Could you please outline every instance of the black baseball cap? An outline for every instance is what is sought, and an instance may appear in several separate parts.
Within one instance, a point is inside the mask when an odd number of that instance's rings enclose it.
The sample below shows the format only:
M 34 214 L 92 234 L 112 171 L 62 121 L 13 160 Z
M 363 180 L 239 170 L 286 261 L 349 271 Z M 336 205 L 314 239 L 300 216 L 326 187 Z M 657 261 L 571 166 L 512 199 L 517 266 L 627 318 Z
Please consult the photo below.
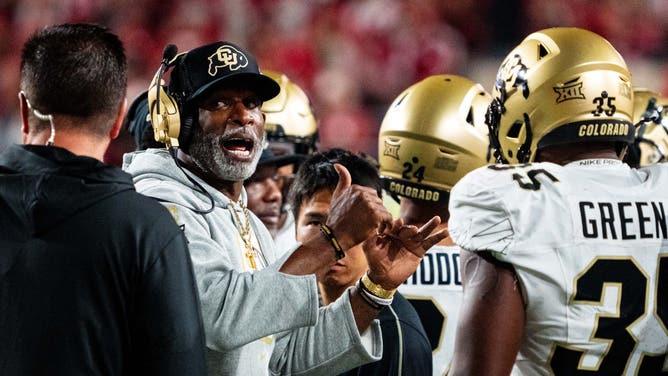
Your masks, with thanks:
M 148 120 L 148 91 L 144 91 L 135 98 L 129 107 L 125 116 L 123 126 L 130 134 L 134 136 L 141 135 L 147 125 L 150 126 L 150 122 Z
M 270 148 L 265 148 L 262 152 L 260 159 L 258 163 L 258 167 L 267 166 L 273 166 L 280 167 L 298 162 L 302 162 L 306 157 L 303 155 L 298 154 L 294 154 L 274 155 Z
M 276 96 L 280 91 L 280 85 L 271 78 L 262 74 L 253 55 L 242 48 L 230 42 L 223 41 L 213 43 L 196 48 L 180 56 L 176 63 L 171 75 L 170 86 L 170 92 L 179 96 L 185 102 L 189 102 L 201 96 L 208 91 L 223 85 L 230 85 L 246 87 L 256 93 L 261 100 L 266 101 Z

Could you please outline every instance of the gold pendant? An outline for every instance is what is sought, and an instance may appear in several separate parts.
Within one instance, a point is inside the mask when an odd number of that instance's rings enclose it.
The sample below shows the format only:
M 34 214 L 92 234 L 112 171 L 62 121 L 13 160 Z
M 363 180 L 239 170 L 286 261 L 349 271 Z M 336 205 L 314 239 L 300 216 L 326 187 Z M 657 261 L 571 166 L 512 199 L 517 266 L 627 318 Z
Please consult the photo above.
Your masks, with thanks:
M 255 260 L 255 252 L 254 252 L 250 249 L 248 249 L 246 253 L 246 257 L 248 258 L 252 269 L 256 270 L 257 268 L 257 266 Z

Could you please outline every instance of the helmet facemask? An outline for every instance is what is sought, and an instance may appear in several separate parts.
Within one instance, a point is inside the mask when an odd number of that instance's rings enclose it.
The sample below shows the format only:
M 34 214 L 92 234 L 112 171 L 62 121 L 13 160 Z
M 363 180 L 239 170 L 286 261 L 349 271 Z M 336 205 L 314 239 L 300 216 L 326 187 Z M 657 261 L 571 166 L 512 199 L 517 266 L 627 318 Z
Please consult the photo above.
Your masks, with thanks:
M 643 88 L 636 88 L 634 91 L 634 108 L 633 121 L 636 125 L 636 136 L 633 145 L 631 145 L 629 154 L 624 161 L 635 167 L 645 166 L 666 161 L 668 157 L 668 98 L 662 97 L 659 93 Z

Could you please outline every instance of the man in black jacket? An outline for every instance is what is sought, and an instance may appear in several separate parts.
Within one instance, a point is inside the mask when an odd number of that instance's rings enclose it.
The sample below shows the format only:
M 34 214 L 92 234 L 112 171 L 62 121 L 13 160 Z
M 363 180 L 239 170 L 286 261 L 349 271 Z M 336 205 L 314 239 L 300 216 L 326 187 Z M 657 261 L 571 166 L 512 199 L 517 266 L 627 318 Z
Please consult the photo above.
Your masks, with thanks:
M 205 375 L 203 330 L 190 259 L 184 236 L 162 205 L 135 192 L 131 177 L 120 170 L 101 162 L 105 149 L 118 134 L 126 107 L 126 59 L 121 41 L 106 29 L 93 25 L 68 24 L 48 27 L 33 34 L 25 44 L 22 52 L 20 104 L 24 145 L 12 145 L 0 157 L 0 336 L 0 375 Z
M 358 155 L 343 149 L 336 148 L 313 154 L 302 163 L 297 172 L 289 193 L 288 201 L 292 208 L 296 224 L 296 237 L 299 242 L 318 232 L 321 224 L 326 222 L 332 205 L 332 193 L 337 185 L 339 178 L 332 164 L 337 163 L 347 168 L 350 173 L 353 184 L 371 188 L 380 197 L 382 193 L 382 185 L 375 162 L 362 155 Z M 398 291 L 387 299 L 379 299 L 362 292 L 368 303 L 379 310 L 378 319 L 382 330 L 383 352 L 382 357 L 379 361 L 366 364 L 341 374 L 347 376 L 363 375 L 370 376 L 414 375 L 432 375 L 433 371 L 431 346 L 416 310 Z M 369 266 L 361 242 L 347 249 L 345 256 L 337 261 L 318 282 L 321 300 L 324 305 L 329 305 L 341 296 L 351 286 L 356 285 L 364 291 L 365 274 Z

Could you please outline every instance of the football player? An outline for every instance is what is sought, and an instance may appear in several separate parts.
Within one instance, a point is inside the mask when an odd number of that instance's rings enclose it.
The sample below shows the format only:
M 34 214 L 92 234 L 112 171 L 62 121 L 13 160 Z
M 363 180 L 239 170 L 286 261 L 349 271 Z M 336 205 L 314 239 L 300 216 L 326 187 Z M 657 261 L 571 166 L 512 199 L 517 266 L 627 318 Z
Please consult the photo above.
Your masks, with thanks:
M 263 103 L 262 110 L 266 115 L 267 120 L 265 126 L 269 145 L 275 155 L 294 154 L 309 155 L 316 151 L 316 146 L 318 139 L 317 124 L 310 101 L 304 90 L 292 81 L 284 74 L 274 71 L 264 70 L 263 73 L 278 82 L 281 88 L 277 97 Z
M 292 81 L 283 73 L 267 70 L 262 72 L 278 82 L 281 89 L 276 97 L 263 103 L 262 110 L 266 115 L 265 127 L 268 146 L 274 156 L 279 157 L 293 154 L 306 156 L 316 151 L 318 138 L 317 125 L 310 101 L 304 90 Z M 287 245 L 295 244 L 295 224 L 292 210 L 284 204 L 286 200 L 282 199 L 280 219 L 278 225 L 278 230 L 274 235 L 274 239 L 279 249 L 288 249 Z M 297 163 L 280 166 L 279 171 L 283 184 L 281 190 L 282 198 L 286 197 L 298 165 Z
M 668 344 L 668 224 L 665 219 L 668 206 L 668 165 L 660 163 L 636 170 L 621 162 L 622 154 L 634 137 L 632 88 L 629 70 L 621 56 L 607 40 L 592 32 L 577 28 L 551 28 L 532 33 L 507 55 L 498 72 L 487 119 L 496 159 L 506 164 L 480 168 L 464 177 L 451 191 L 449 233 L 461 249 L 464 292 L 451 375 L 559 375 L 658 375 L 665 371 Z
M 274 239 L 278 231 L 282 229 L 281 219 L 286 219 L 283 215 L 282 206 L 284 200 L 283 191 L 283 185 L 286 181 L 285 176 L 280 174 L 280 169 L 285 166 L 294 164 L 303 160 L 304 156 L 297 154 L 287 154 L 279 156 L 275 156 L 270 148 L 263 149 L 255 171 L 250 178 L 244 181 L 244 187 L 246 191 L 247 199 L 247 206 L 249 210 L 259 217 L 259 218 L 267 228 Z
M 492 98 L 481 86 L 463 77 L 452 75 L 434 75 L 414 84 L 399 95 L 390 106 L 385 115 L 380 129 L 379 152 L 380 174 L 385 190 L 400 201 L 399 216 L 405 223 L 420 226 L 436 214 L 442 218 L 442 228 L 447 227 L 449 191 L 456 182 L 468 172 L 487 164 L 489 152 L 488 131 L 484 122 L 485 112 Z M 453 352 L 455 331 L 462 290 L 459 268 L 459 250 L 450 239 L 446 238 L 427 252 L 417 271 L 398 289 L 415 305 L 432 346 L 434 375 L 442 375 L 447 371 Z
M 660 162 L 665 162 L 668 157 L 668 98 L 662 97 L 658 92 L 643 88 L 634 88 L 634 102 L 633 121 L 636 126 L 636 138 L 634 142 L 630 147 L 624 160 L 633 167 L 644 166 Z

